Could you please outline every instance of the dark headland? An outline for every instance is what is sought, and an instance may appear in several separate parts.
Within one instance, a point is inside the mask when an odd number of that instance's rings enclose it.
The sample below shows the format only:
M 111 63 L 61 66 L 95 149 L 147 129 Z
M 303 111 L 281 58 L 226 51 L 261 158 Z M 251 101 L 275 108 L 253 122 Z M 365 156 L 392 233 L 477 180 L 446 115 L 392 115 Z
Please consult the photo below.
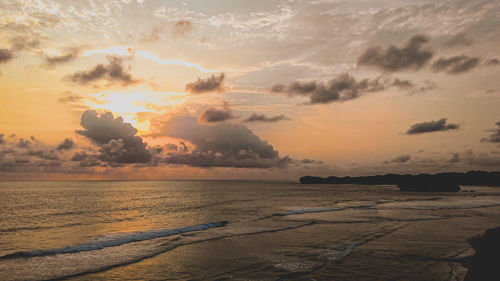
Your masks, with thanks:
M 306 176 L 300 178 L 301 184 L 349 184 L 372 185 L 397 185 L 401 191 L 437 192 L 456 192 L 460 191 L 460 185 L 493 186 L 500 186 L 500 172 L 471 171 L 464 173 L 450 173 L 426 174 L 413 175 L 407 174 L 403 175 L 395 174 L 378 175 L 374 176 L 347 177 L 340 177 L 332 176 L 324 178 L 320 177 Z

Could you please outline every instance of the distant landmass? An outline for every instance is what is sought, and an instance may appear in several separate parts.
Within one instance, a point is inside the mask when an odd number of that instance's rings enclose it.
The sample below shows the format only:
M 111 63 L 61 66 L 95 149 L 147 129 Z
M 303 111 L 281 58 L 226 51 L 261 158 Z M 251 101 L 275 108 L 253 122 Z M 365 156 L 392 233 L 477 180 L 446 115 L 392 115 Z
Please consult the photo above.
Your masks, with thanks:
M 401 191 L 442 192 L 455 192 L 460 191 L 460 185 L 493 186 L 500 186 L 500 172 L 472 171 L 464 173 L 451 173 L 425 174 L 413 175 L 407 174 L 403 175 L 397 174 L 391 174 L 371 176 L 351 177 L 341 177 L 331 176 L 326 178 L 310 176 L 305 176 L 300 178 L 301 184 L 350 184 L 373 185 L 397 185 Z

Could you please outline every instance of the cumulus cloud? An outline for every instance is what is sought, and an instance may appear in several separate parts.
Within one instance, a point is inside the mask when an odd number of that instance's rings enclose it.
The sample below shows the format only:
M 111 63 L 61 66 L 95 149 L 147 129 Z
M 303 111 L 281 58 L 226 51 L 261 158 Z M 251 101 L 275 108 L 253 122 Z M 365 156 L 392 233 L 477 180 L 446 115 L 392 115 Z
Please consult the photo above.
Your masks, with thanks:
M 249 129 L 245 126 L 229 123 L 217 123 L 213 125 L 206 125 L 198 123 L 195 117 L 191 116 L 178 116 L 163 124 L 161 130 L 157 135 L 162 135 L 180 139 L 193 144 L 194 148 L 189 152 L 170 152 L 162 161 L 169 164 L 181 164 L 200 167 L 235 167 L 258 168 L 283 167 L 292 160 L 288 157 L 279 157 L 279 152 L 270 144 L 266 141 L 262 140 Z
M 497 128 L 489 130 L 491 133 L 489 136 L 482 139 L 480 140 L 483 142 L 496 143 L 500 143 L 500 121 L 496 123 Z
M 76 144 L 71 138 L 66 138 L 57 146 L 57 150 L 69 150 L 75 148 L 76 148 L 77 145 Z
M 45 56 L 44 59 L 45 63 L 44 66 L 48 68 L 51 68 L 55 66 L 55 65 L 67 63 L 76 59 L 80 53 L 80 48 L 76 47 L 71 47 L 66 50 L 64 54 L 57 56 Z
M 80 84 L 84 85 L 95 81 L 103 79 L 112 82 L 118 82 L 123 85 L 127 85 L 138 82 L 129 72 L 130 68 L 129 69 L 125 69 L 122 64 L 124 59 L 116 56 L 108 56 L 109 65 L 99 64 L 89 70 L 76 72 L 66 77 L 67 80 Z
M 184 36 L 189 32 L 191 31 L 193 27 L 191 22 L 187 20 L 179 20 L 174 24 L 173 29 L 174 35 L 183 36 Z
M 358 65 L 364 65 L 378 68 L 382 70 L 392 72 L 402 70 L 412 69 L 417 70 L 424 66 L 433 56 L 433 51 L 422 49 L 422 46 L 428 42 L 429 38 L 423 35 L 413 35 L 404 47 L 399 47 L 392 45 L 385 49 L 378 46 L 368 48 L 362 55 L 358 57 Z
M 246 119 L 245 118 L 244 122 L 278 122 L 284 120 L 290 120 L 289 118 L 284 115 L 280 115 L 269 117 L 263 114 L 258 114 L 254 113 Z
M 443 46 L 448 47 L 465 46 L 469 46 L 473 44 L 473 40 L 469 38 L 468 38 L 466 33 L 460 32 L 448 38 L 443 44 Z
M 200 123 L 211 123 L 222 122 L 227 120 L 236 118 L 232 113 L 229 107 L 228 106 L 227 102 L 224 102 L 223 108 L 216 108 L 212 107 L 205 110 L 201 113 L 198 119 Z
M 152 156 L 150 152 L 147 148 L 141 137 L 136 136 L 137 130 L 131 124 L 127 123 L 120 117 L 114 118 L 112 113 L 108 112 L 99 115 L 96 111 L 88 110 L 82 114 L 81 123 L 83 130 L 78 130 L 77 133 L 87 138 L 100 148 L 100 160 L 113 163 L 146 163 L 150 161 Z
M 368 80 L 370 79 L 363 79 L 358 81 L 346 72 L 336 77 L 325 83 L 313 81 L 309 82 L 294 82 L 288 85 L 277 84 L 272 87 L 270 91 L 277 93 L 286 93 L 292 96 L 304 96 L 309 98 L 309 104 L 325 104 L 335 102 L 342 102 L 355 99 L 367 93 L 378 92 L 386 89 L 386 84 L 378 79 Z
M 458 124 L 448 123 L 447 125 L 447 118 L 442 118 L 442 119 L 435 121 L 423 122 L 414 124 L 407 130 L 406 134 L 410 135 L 427 133 L 436 132 L 442 131 L 455 130 L 459 129 L 460 126 Z
M 442 57 L 432 63 L 432 69 L 437 72 L 444 71 L 450 74 L 458 74 L 466 72 L 473 69 L 479 65 L 481 60 L 476 57 L 471 57 L 463 55 L 458 55 L 460 56 L 455 56 L 447 58 Z
M 220 92 L 224 90 L 224 86 L 225 74 L 221 72 L 219 76 L 217 76 L 213 75 L 205 79 L 198 78 L 197 80 L 191 83 L 186 84 L 185 89 L 186 87 L 186 90 L 194 94 L 199 94 L 211 92 L 216 92 L 214 91 Z

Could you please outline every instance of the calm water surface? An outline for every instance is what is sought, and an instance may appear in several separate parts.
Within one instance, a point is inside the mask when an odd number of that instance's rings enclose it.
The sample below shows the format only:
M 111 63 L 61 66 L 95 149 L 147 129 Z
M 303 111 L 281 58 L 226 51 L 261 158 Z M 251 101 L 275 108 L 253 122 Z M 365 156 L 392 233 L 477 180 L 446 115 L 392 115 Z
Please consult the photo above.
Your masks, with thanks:
M 465 270 L 455 260 L 472 252 L 465 240 L 490 228 L 500 225 L 500 188 L 462 187 L 476 192 L 470 193 L 403 193 L 393 186 L 324 185 L 303 185 L 291 183 L 238 181 L 166 181 L 158 182 L 0 182 L 0 280 L 48 280 L 65 278 L 71 280 L 459 280 Z

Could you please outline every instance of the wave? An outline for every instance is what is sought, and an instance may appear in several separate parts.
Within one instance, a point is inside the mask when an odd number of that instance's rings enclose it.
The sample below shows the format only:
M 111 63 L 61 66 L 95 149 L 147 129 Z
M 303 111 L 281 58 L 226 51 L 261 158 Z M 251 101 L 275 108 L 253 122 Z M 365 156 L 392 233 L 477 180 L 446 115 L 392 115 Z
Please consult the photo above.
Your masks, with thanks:
M 329 208 L 322 209 L 322 208 L 299 209 L 297 209 L 285 212 L 279 213 L 274 214 L 274 216 L 286 216 L 303 214 L 308 213 L 314 213 L 331 212 L 344 210 L 348 209 L 363 208 L 369 208 L 373 207 L 377 205 L 378 204 L 374 202 L 371 202 L 367 203 L 358 205 L 341 207 Z
M 41 250 L 16 252 L 16 253 L 0 256 L 0 259 L 16 258 L 21 257 L 35 257 L 82 252 L 98 250 L 105 248 L 118 246 L 129 243 L 154 239 L 179 234 L 204 230 L 212 228 L 222 227 L 229 223 L 226 221 L 221 221 L 219 222 L 207 223 L 188 227 L 172 229 L 156 230 L 136 232 L 126 233 L 119 233 L 101 237 L 89 242 L 60 248 Z
M 29 231 L 45 229 L 57 228 L 70 227 L 82 225 L 81 223 L 69 223 L 71 224 L 67 224 L 52 226 L 33 226 L 17 227 L 10 228 L 0 229 L 0 233 L 8 232 L 25 231 L 29 230 Z

